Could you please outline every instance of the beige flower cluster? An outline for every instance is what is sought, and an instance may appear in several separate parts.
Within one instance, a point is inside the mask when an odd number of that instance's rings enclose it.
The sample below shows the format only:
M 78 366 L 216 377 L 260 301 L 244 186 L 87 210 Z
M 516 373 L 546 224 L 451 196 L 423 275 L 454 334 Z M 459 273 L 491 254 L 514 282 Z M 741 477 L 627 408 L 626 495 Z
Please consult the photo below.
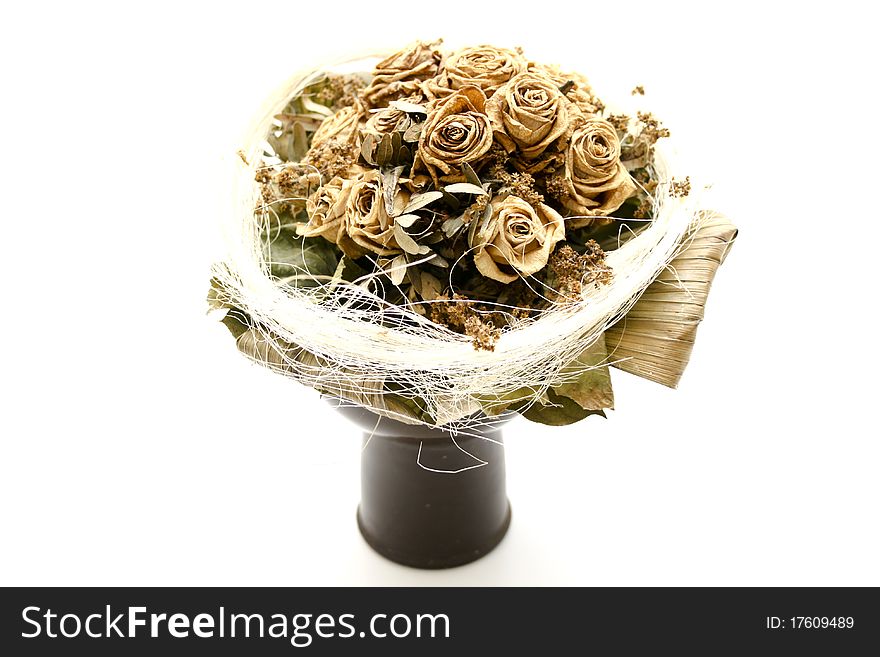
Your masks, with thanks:
M 381 61 L 355 104 L 337 110 L 312 135 L 311 149 L 336 144 L 350 145 L 357 156 L 346 169 L 350 177 L 338 176 L 326 182 L 307 199 L 308 222 L 298 230 L 305 237 L 320 236 L 336 244 L 345 256 L 388 259 L 437 256 L 436 262 L 467 256 L 481 276 L 505 284 L 544 270 L 557 244 L 566 239 L 566 232 L 588 227 L 616 211 L 638 189 L 622 161 L 618 130 L 601 116 L 601 106 L 583 76 L 528 61 L 519 51 L 483 45 L 444 54 L 437 44 L 417 43 Z

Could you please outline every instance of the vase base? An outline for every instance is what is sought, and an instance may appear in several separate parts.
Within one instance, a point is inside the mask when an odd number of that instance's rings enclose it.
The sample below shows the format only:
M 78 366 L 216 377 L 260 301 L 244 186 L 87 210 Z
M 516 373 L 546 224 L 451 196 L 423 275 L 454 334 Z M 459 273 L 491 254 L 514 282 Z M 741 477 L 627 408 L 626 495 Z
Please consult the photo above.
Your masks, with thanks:
M 506 512 L 502 524 L 495 533 L 488 535 L 484 543 L 473 547 L 463 552 L 445 555 L 410 553 L 386 544 L 378 537 L 374 536 L 366 529 L 361 517 L 361 511 L 359 506 L 357 514 L 357 523 L 361 534 L 367 544 L 376 552 L 388 560 L 405 566 L 422 569 L 445 569 L 464 565 L 475 561 L 485 556 L 498 546 L 505 536 L 509 528 L 511 519 L 511 508 L 508 501 Z

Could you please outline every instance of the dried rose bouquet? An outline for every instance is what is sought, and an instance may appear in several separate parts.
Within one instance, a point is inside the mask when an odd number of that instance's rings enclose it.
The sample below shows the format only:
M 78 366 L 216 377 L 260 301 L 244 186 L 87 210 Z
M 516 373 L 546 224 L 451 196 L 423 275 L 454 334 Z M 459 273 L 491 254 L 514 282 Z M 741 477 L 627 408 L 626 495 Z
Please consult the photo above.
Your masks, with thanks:
M 689 199 L 690 178 L 673 178 L 658 156 L 658 142 L 670 134 L 649 112 L 632 116 L 608 111 L 583 75 L 529 60 L 521 51 L 483 45 L 444 53 L 440 43 L 418 42 L 356 75 L 321 71 L 299 78 L 273 113 L 260 141 L 241 155 L 256 193 L 243 229 L 253 247 L 217 266 L 210 299 L 246 354 L 327 393 L 402 421 L 444 426 L 515 410 L 535 422 L 567 424 L 613 407 L 609 364 L 673 386 L 685 366 L 708 287 L 736 232 L 722 217 L 703 211 Z

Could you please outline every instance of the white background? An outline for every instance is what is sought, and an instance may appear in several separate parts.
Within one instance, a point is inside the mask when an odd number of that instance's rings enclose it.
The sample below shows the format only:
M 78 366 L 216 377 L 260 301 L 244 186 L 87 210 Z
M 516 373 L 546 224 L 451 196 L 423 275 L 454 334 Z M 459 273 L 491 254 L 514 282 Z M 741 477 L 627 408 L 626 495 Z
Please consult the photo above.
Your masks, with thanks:
M 440 10 L 381 0 L 354 3 L 221 3 L 7 4 L 0 19 L 2 170 L 0 265 L 2 276 L 2 449 L 0 463 L 0 584 L 181 585 L 552 585 L 879 585 L 876 292 L 878 254 L 876 37 L 864 3 L 737 3 L 728 7 L 626 2 L 445 3 Z M 437 35 L 459 43 L 522 45 L 530 56 L 579 68 L 608 98 L 643 83 L 648 105 L 666 122 L 694 172 L 714 182 L 714 203 L 740 226 L 740 238 L 716 280 L 689 370 L 676 392 L 615 371 L 616 412 L 559 430 L 517 421 L 505 432 L 513 526 L 499 549 L 478 563 L 441 573 L 397 567 L 370 552 L 355 529 L 360 435 L 312 392 L 250 365 L 237 352 L 224 328 L 204 318 L 204 299 L 217 228 L 214 207 L 227 200 L 219 181 L 241 131 L 267 94 L 293 71 L 331 57 Z

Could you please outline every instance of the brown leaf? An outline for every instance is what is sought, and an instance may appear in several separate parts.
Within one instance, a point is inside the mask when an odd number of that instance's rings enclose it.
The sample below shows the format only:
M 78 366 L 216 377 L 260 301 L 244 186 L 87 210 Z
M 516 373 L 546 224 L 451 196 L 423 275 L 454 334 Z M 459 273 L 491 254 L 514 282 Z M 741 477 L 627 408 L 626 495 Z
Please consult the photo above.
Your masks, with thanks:
M 397 158 L 402 145 L 402 138 L 400 133 L 396 131 L 390 134 L 391 138 L 392 158 Z
M 386 134 L 380 141 L 376 150 L 375 160 L 378 166 L 382 167 L 390 164 L 393 156 L 393 149 L 391 136 Z

